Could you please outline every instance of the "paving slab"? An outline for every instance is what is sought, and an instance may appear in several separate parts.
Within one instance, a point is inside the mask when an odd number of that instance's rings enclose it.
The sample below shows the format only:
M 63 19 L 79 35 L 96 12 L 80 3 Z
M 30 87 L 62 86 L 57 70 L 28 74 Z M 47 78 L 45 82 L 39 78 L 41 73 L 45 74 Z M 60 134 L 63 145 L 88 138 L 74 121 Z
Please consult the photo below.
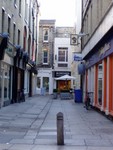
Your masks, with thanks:
M 55 100 L 52 99 L 52 95 L 48 95 L 42 96 L 39 95 L 29 98 L 23 103 L 18 103 L 7 106 L 0 109 L 0 150 L 109 150 L 113 149 L 113 122 L 109 120 L 104 116 L 92 109 L 88 111 L 86 111 L 82 103 L 75 103 L 73 99 L 71 100 L 62 100 L 59 98 Z M 57 121 L 56 119 L 59 112 L 63 112 L 64 122 L 64 145 L 60 146 L 57 145 Z

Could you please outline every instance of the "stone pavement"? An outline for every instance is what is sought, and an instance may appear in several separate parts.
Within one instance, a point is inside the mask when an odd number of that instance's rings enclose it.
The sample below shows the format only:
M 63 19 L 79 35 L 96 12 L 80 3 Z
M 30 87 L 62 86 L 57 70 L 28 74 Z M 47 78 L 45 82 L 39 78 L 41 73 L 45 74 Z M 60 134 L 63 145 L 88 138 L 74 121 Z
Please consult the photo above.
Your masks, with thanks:
M 0 150 L 113 150 L 113 122 L 109 120 L 104 116 L 97 112 L 93 110 L 86 111 L 82 103 L 75 103 L 73 99 L 71 100 L 60 100 L 60 98 L 56 99 L 52 99 L 52 96 L 40 96 L 38 95 L 33 97 L 26 100 L 26 102 L 13 104 L 6 107 L 0 109 Z M 58 112 L 62 112 L 64 115 L 64 146 L 58 146 L 57 143 L 56 116 Z

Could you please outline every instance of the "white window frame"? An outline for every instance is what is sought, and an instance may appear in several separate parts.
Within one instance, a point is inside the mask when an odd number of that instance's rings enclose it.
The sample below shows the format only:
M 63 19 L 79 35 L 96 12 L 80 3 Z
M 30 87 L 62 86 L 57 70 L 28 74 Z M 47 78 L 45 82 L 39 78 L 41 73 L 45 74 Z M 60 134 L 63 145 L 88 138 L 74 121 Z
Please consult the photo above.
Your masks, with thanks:
M 43 64 L 48 64 L 48 51 L 47 50 L 43 50 Z M 46 51 L 47 54 L 46 58 L 44 55 Z M 46 63 L 45 61 L 44 63 L 44 59 L 47 59 Z
M 63 48 L 65 47 L 59 47 L 58 50 L 58 63 L 63 63 L 67 64 L 68 62 L 68 48 L 67 47 Z M 65 60 L 63 61 L 59 60 L 59 52 L 61 51 L 65 52 L 65 57 L 64 55 L 65 59 L 64 57 Z
M 49 29 L 48 28 L 44 28 L 43 31 L 43 42 L 49 42 Z M 46 41 L 45 39 L 45 35 L 46 31 L 48 34 L 46 35 L 47 39 Z

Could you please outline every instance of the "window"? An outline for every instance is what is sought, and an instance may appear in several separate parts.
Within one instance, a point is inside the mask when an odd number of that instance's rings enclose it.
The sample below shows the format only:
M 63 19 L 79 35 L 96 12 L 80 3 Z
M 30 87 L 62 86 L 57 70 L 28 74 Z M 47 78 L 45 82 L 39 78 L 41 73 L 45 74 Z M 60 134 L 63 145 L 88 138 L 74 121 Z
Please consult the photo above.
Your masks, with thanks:
M 16 32 L 16 26 L 14 22 L 13 27 L 13 44 L 15 44 Z
M 11 19 L 12 18 L 8 17 L 8 32 L 10 36 L 11 24 Z
M 44 29 L 43 34 L 43 42 L 48 42 L 49 34 L 49 33 L 48 29 Z
M 59 49 L 58 47 L 58 67 L 68 67 L 68 48 L 64 47 L 60 47 Z
M 25 0 L 25 21 L 28 23 L 29 9 L 29 5 L 28 0 Z
M 103 67 L 102 63 L 99 63 L 98 66 L 98 102 L 101 106 L 102 102 L 102 85 L 103 81 L 102 83 L 103 79 Z
M 58 61 L 61 62 L 68 62 L 68 48 L 59 48 L 58 51 Z
M 17 9 L 17 0 L 14 0 L 14 5 Z
M 21 0 L 19 0 L 19 14 L 21 14 Z
M 5 16 L 5 12 L 3 8 L 2 11 L 2 34 L 4 31 L 4 26 Z
M 31 42 L 31 38 L 29 34 L 28 43 L 28 53 L 30 56 L 30 52 Z
M 48 62 L 48 51 L 43 51 L 43 64 L 47 64 Z
M 20 42 L 20 30 L 18 28 L 18 36 L 17 43 L 19 46 Z

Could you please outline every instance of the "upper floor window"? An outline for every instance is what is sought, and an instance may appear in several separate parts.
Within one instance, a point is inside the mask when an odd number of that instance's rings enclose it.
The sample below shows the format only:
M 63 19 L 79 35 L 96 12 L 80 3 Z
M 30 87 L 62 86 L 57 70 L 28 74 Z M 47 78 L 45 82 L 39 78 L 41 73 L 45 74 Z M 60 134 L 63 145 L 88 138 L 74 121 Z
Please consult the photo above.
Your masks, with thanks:
M 43 42 L 48 42 L 49 38 L 49 30 L 48 29 L 44 29 L 43 32 Z
M 14 6 L 17 7 L 17 0 L 14 0 Z
M 59 48 L 58 51 L 58 61 L 61 62 L 68 62 L 68 48 Z
M 10 36 L 11 24 L 11 18 L 12 17 L 8 16 L 8 32 Z
M 14 22 L 13 27 L 13 44 L 15 44 L 16 34 L 16 26 Z
M 48 64 L 48 52 L 49 51 L 45 50 L 43 52 L 43 64 Z
M 23 1 L 19 0 L 19 14 L 21 14 L 21 2 Z
M 28 23 L 29 9 L 29 4 L 28 0 L 25 0 L 25 21 Z
M 19 46 L 20 44 L 20 30 L 18 28 L 18 37 L 17 42 Z
M 63 47 L 61 48 L 62 47 L 58 48 L 58 67 L 68 67 L 68 48 Z
M 6 10 L 2 9 L 2 34 L 4 31 L 4 27 L 5 15 L 5 11 Z

